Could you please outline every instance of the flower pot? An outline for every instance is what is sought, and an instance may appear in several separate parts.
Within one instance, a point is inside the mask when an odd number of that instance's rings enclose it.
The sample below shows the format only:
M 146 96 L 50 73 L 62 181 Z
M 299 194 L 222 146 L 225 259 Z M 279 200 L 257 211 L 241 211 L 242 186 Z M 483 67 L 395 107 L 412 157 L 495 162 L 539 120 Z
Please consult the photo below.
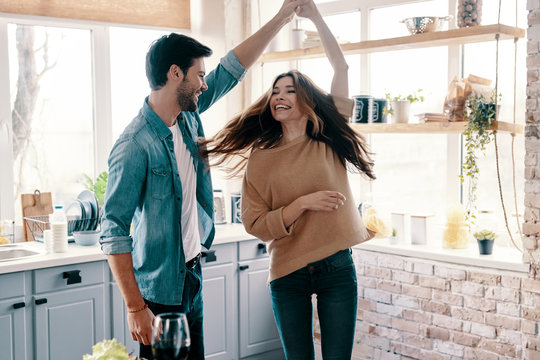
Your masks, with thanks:
M 392 106 L 393 114 L 393 122 L 396 123 L 407 123 L 409 122 L 410 106 L 410 101 L 406 100 L 393 100 L 391 106 Z
M 477 239 L 478 244 L 479 248 L 479 253 L 482 255 L 491 255 L 493 249 L 494 239 Z

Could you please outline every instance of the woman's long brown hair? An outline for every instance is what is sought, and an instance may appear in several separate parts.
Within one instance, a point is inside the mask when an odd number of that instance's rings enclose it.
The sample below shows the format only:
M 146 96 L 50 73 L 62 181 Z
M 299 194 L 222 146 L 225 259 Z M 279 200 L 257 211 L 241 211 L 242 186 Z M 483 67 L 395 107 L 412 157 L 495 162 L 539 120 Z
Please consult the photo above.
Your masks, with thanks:
M 315 85 L 307 76 L 295 70 L 277 76 L 270 90 L 261 96 L 258 100 L 239 115 L 235 117 L 220 131 L 212 139 L 200 141 L 201 156 L 213 158 L 213 165 L 222 166 L 229 163 L 227 167 L 232 176 L 238 175 L 245 167 L 250 153 L 253 148 L 272 148 L 278 144 L 282 136 L 281 124 L 272 117 L 270 106 L 270 101 L 272 90 L 279 79 L 286 77 L 291 77 L 296 90 L 297 102 L 301 111 L 308 116 L 308 122 L 306 128 L 306 133 L 311 139 L 323 142 L 332 148 L 344 166 L 349 164 L 370 179 L 375 179 L 372 160 L 363 136 L 354 132 L 348 124 L 348 119 L 339 113 L 331 96 Z M 228 162 L 235 156 L 239 156 L 239 161 L 232 165 Z

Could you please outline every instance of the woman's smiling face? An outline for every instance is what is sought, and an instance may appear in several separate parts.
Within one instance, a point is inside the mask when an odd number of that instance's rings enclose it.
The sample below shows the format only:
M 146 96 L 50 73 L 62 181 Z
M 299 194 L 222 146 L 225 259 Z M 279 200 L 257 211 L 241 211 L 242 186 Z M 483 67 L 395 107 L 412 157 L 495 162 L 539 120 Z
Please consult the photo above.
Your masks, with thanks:
M 270 105 L 271 113 L 274 119 L 279 122 L 288 121 L 296 121 L 302 119 L 302 114 L 298 105 L 296 91 L 293 80 L 289 75 L 281 78 L 275 83 L 270 100 Z

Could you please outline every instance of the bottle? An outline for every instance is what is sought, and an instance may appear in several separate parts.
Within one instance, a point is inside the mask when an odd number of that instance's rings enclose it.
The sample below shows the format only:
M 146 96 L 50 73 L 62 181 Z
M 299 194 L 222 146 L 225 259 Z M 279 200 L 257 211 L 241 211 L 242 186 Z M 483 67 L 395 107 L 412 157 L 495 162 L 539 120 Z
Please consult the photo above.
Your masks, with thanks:
M 63 209 L 63 206 L 55 206 L 53 214 L 50 217 L 50 221 L 52 232 L 52 244 L 51 248 L 54 253 L 66 252 L 68 247 L 68 227 L 67 218 Z

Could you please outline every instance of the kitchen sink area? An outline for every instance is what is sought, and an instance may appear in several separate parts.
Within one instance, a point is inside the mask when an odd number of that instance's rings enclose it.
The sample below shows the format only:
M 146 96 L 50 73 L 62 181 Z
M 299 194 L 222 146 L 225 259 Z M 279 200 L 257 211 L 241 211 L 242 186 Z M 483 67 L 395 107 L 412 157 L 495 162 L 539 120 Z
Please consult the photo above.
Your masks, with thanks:
M 30 249 L 23 244 L 7 244 L 9 245 L 4 245 L 0 247 L 0 262 L 5 261 L 25 259 L 30 257 L 34 257 L 46 254 L 45 252 L 37 249 Z

